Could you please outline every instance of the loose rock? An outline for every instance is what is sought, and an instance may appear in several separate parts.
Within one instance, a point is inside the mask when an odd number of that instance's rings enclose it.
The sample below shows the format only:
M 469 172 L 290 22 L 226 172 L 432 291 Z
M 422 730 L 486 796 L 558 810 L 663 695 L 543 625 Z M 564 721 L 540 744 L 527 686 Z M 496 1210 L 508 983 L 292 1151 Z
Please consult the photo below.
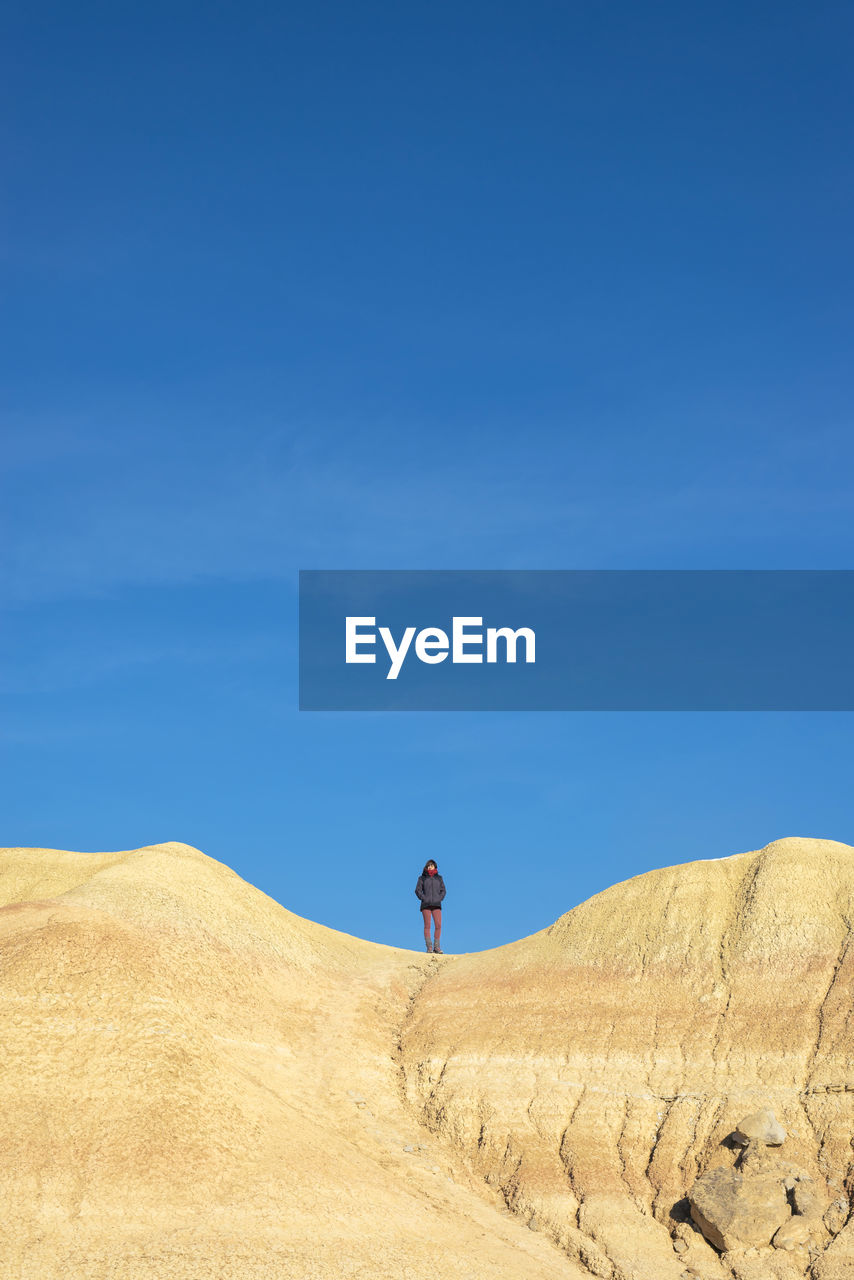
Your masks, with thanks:
M 776 1232 L 792 1215 L 781 1176 L 759 1173 L 748 1177 L 736 1168 L 716 1168 L 702 1175 L 695 1183 L 689 1194 L 692 1217 L 708 1241 L 721 1250 L 769 1245 Z
M 833 1202 L 823 1216 L 823 1223 L 831 1235 L 835 1236 L 842 1230 L 848 1220 L 849 1212 L 849 1207 L 846 1201 L 839 1199 Z
M 786 1138 L 786 1132 L 777 1120 L 772 1109 L 762 1109 L 744 1118 L 739 1124 L 732 1135 L 733 1140 L 740 1145 L 744 1146 L 752 1140 L 760 1142 L 770 1146 L 777 1146 L 782 1145 Z
M 795 1215 L 782 1225 L 775 1234 L 772 1241 L 774 1248 L 789 1251 L 808 1245 L 813 1239 L 817 1229 L 820 1229 L 820 1223 L 813 1219 L 800 1215 Z
M 811 1179 L 805 1177 L 796 1180 L 792 1189 L 792 1199 L 796 1214 L 818 1219 L 821 1215 L 821 1204 L 817 1190 Z

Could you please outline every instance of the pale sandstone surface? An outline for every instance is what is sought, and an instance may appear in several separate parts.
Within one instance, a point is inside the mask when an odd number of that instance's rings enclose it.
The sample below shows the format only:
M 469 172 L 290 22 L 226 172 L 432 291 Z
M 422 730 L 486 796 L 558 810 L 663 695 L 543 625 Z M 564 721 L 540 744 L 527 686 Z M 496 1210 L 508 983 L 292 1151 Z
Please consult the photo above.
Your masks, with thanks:
M 684 1275 L 785 1280 L 812 1272 L 816 1280 L 854 1280 L 854 1237 L 847 1222 L 854 1122 L 852 1031 L 854 848 L 829 841 L 788 839 L 757 852 L 651 872 L 601 893 L 531 938 L 486 953 L 438 959 L 368 943 L 301 920 L 195 849 L 172 843 L 114 855 L 14 849 L 0 852 L 0 997 L 2 1001 L 0 1275 L 11 1280 L 243 1280 L 351 1277 L 405 1280 L 604 1276 L 612 1280 L 676 1280 Z M 703 1172 L 733 1165 L 741 1150 L 729 1137 L 744 1117 L 771 1107 L 786 1133 L 779 1155 L 800 1171 L 835 1218 L 812 1259 L 781 1249 L 715 1251 L 689 1219 L 686 1195 Z
M 429 958 L 368 943 L 299 919 L 195 849 L 173 843 L 116 855 L 85 855 L 47 850 L 5 850 L 0 857 L 5 908 L 0 911 L 0 995 L 2 999 L 0 1276 L 5 1280 L 264 1280 L 345 1277 L 416 1280 L 435 1276 L 440 1257 L 446 1275 L 481 1280 L 509 1274 L 558 1280 L 582 1274 L 547 1238 L 530 1231 L 412 1116 L 402 1101 L 396 1043 L 411 997 L 431 971 Z
M 770 1106 L 788 1136 L 779 1153 L 814 1180 L 825 1203 L 842 1196 L 847 1221 L 854 1127 L 854 1037 L 852 1033 L 854 848 L 831 841 L 784 839 L 758 851 L 714 862 L 698 862 L 648 873 L 595 896 L 539 934 L 500 949 L 455 960 L 424 989 L 404 1030 L 403 1046 L 408 1099 L 430 1128 L 453 1141 L 520 1214 L 530 1213 L 570 1254 L 617 1276 L 678 1276 L 687 1266 L 708 1277 L 734 1274 L 752 1277 L 803 1275 L 793 1259 L 768 1248 L 756 1258 L 716 1253 L 689 1224 L 673 1223 L 686 1215 L 685 1196 L 700 1174 L 717 1165 L 732 1167 L 738 1151 L 729 1136 L 744 1117 Z M 826 1247 L 821 1280 L 854 1280 L 854 1242 L 847 1227 Z M 674 1262 L 673 1233 L 689 1244 Z

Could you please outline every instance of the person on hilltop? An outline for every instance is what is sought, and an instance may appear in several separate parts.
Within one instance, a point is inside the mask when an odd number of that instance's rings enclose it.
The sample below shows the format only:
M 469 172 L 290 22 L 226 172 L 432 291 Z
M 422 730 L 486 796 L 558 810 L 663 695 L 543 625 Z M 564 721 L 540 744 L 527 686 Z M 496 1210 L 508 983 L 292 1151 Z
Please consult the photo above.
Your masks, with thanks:
M 442 902 L 446 894 L 446 889 L 444 881 L 438 870 L 436 862 L 428 859 L 416 884 L 415 892 L 420 902 L 424 926 L 424 936 L 427 953 L 443 954 L 440 944 L 442 915 Z M 434 937 L 431 942 L 431 918 L 433 925 Z

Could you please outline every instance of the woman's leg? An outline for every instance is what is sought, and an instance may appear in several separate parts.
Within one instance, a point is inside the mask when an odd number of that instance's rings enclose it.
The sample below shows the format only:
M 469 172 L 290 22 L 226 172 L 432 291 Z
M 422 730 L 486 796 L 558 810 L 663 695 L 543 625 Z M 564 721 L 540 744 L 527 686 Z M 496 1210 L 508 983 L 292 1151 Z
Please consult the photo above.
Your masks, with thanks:
M 428 910 L 422 910 L 423 923 L 424 927 L 424 937 L 426 945 L 431 943 L 431 931 L 430 927 L 431 921 L 431 912 Z
M 438 944 L 440 940 L 442 923 L 442 913 L 441 908 L 436 908 L 432 910 L 432 915 L 434 926 L 434 940 L 435 944 Z M 429 930 L 429 923 L 428 925 L 428 932 Z

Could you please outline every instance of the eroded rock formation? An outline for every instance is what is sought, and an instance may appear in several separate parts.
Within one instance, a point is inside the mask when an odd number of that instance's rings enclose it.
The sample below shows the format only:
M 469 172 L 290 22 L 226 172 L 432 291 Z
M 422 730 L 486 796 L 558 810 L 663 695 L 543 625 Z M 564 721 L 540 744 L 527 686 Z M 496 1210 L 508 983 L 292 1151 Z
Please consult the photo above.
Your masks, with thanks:
M 854 1044 L 852 1038 L 854 848 L 828 841 L 782 840 L 758 852 L 651 872 L 599 894 L 535 936 L 485 954 L 436 958 L 370 944 L 300 920 L 200 852 L 176 844 L 103 855 L 6 849 L 0 862 L 0 964 L 2 1005 L 0 1274 L 13 1280 L 259 1280 L 268 1277 L 416 1280 L 435 1273 L 435 1243 L 441 1242 L 443 1272 L 457 1280 L 599 1276 L 612 1280 L 795 1280 L 854 1280 L 854 1238 L 849 1197 L 854 1163 Z
M 735 1144 L 742 1149 L 732 1167 L 715 1166 L 696 1181 L 689 1194 L 691 1216 L 707 1240 L 718 1249 L 726 1252 L 771 1246 L 792 1253 L 804 1267 L 809 1263 L 811 1246 L 815 1255 L 827 1236 L 821 1216 L 823 1201 L 812 1177 L 787 1160 L 781 1158 L 770 1148 L 779 1148 L 785 1140 L 785 1132 L 770 1109 L 763 1109 L 742 1120 L 731 1136 Z

